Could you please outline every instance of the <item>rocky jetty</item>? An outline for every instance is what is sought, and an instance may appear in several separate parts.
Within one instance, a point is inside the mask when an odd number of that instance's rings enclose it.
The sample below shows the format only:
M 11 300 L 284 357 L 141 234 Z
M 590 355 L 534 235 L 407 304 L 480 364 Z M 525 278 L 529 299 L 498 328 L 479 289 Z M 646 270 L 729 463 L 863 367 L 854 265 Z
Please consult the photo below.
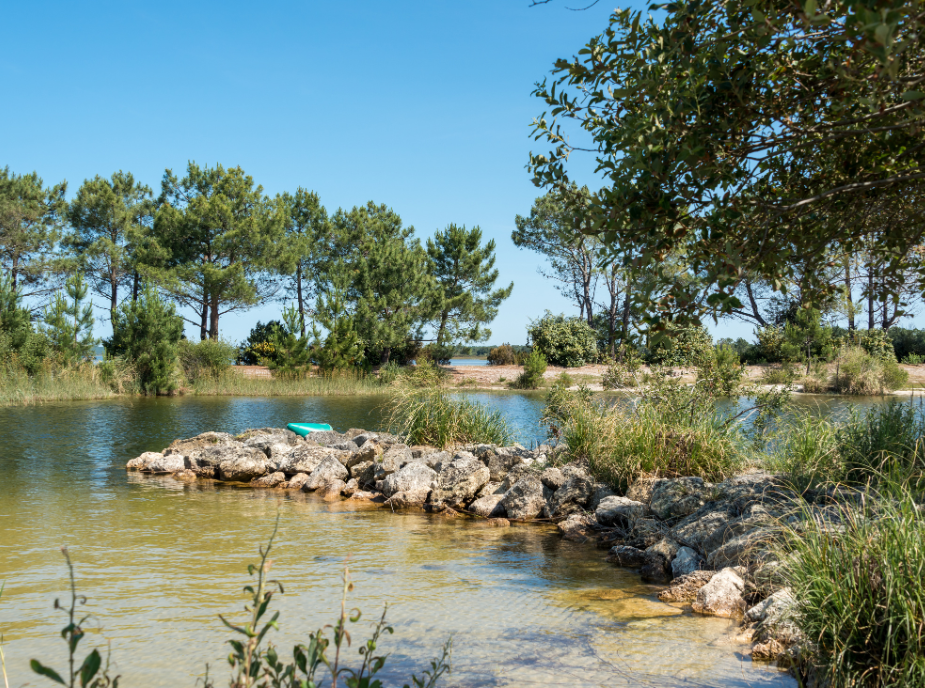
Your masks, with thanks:
M 696 477 L 640 478 L 622 496 L 592 477 L 584 466 L 558 464 L 554 448 L 543 445 L 531 450 L 521 446 L 467 445 L 449 451 L 427 446 L 408 446 L 397 436 L 354 429 L 345 433 L 319 432 L 304 438 L 286 429 L 261 427 L 236 435 L 214 431 L 175 441 L 161 452 L 147 452 L 128 462 L 127 468 L 150 473 L 171 474 L 179 480 L 210 480 L 248 485 L 254 488 L 316 492 L 326 500 L 365 500 L 396 508 L 413 508 L 450 515 L 467 514 L 497 526 L 530 521 L 555 522 L 566 540 L 595 542 L 614 565 L 638 569 L 644 581 L 668 586 L 657 595 L 665 603 L 687 603 L 696 613 L 741 619 L 754 643 L 753 656 L 763 659 L 785 659 L 799 644 L 798 632 L 788 621 L 787 610 L 792 601 L 786 588 L 767 596 L 774 586 L 754 583 L 761 575 L 772 576 L 775 525 L 792 512 L 796 497 L 775 476 L 756 472 L 713 484 Z

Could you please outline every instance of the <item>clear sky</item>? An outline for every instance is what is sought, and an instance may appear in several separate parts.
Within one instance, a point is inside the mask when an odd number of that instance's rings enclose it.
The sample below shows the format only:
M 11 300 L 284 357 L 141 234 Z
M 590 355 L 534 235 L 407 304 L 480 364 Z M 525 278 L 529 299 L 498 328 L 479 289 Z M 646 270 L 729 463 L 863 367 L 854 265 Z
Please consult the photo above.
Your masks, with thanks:
M 576 312 L 537 271 L 539 256 L 515 248 L 510 238 L 515 215 L 528 213 L 534 198 L 540 194 L 525 169 L 529 152 L 542 149 L 530 136 L 530 121 L 544 110 L 540 101 L 530 95 L 535 82 L 547 76 L 555 58 L 574 55 L 590 37 L 605 29 L 612 6 L 601 3 L 585 11 L 568 11 L 567 6 L 583 6 L 582 0 L 561 0 L 531 8 L 529 0 L 468 0 L 241 3 L 227 2 L 54 2 L 6 3 L 0 28 L 0 71 L 4 105 L 0 110 L 0 162 L 19 174 L 36 170 L 48 184 L 67 179 L 71 195 L 85 178 L 127 169 L 157 192 L 165 167 L 180 173 L 190 159 L 202 164 L 239 165 L 271 194 L 303 187 L 317 191 L 329 211 L 373 201 L 391 205 L 422 239 L 450 223 L 479 226 L 498 243 L 499 283 L 516 285 L 492 327 L 491 343 L 524 343 L 527 322 L 545 311 Z M 259 319 L 273 319 L 281 306 L 274 304 L 222 318 L 222 335 L 239 342 Z M 722 334 L 749 335 L 750 326 L 721 327 Z M 593 184 L 590 161 L 578 164 L 586 182 Z M 109 324 L 98 323 L 97 334 L 108 337 Z

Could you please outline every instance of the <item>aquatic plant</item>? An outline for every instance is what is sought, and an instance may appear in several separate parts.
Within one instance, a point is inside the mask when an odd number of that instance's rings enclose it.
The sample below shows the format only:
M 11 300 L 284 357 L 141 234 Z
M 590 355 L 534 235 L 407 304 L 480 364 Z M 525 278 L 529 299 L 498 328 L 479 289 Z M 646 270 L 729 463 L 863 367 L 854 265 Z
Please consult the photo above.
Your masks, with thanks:
M 410 444 L 422 444 L 444 448 L 456 444 L 483 443 L 503 445 L 512 442 L 512 435 L 500 411 L 490 409 L 479 403 L 453 397 L 440 389 L 422 390 L 400 389 L 395 392 L 388 403 L 389 418 L 388 423 L 390 430 L 403 437 Z

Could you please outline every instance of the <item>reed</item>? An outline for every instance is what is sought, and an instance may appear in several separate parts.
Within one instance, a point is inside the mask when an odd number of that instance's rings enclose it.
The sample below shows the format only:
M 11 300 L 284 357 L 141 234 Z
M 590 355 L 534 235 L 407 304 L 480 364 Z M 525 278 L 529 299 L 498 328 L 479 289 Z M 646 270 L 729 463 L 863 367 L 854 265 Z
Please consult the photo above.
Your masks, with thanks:
M 0 373 L 0 406 L 34 405 L 56 401 L 101 399 L 111 397 L 121 392 L 134 391 L 134 380 L 132 374 L 114 365 L 106 367 L 86 363 L 76 366 L 60 366 L 47 359 L 34 374 L 9 362 Z
M 200 396 L 252 396 L 263 397 L 286 396 L 344 396 L 366 394 L 383 394 L 384 390 L 375 377 L 361 372 L 343 372 L 296 377 L 253 378 L 238 374 L 233 368 L 217 376 L 205 376 L 191 382 L 188 392 Z
M 512 442 L 512 434 L 500 412 L 471 401 L 452 397 L 441 389 L 420 390 L 400 389 L 394 392 L 388 404 L 389 417 L 388 424 L 391 431 L 405 438 L 409 444 L 429 445 L 444 448 L 459 444 L 481 443 L 503 445 Z

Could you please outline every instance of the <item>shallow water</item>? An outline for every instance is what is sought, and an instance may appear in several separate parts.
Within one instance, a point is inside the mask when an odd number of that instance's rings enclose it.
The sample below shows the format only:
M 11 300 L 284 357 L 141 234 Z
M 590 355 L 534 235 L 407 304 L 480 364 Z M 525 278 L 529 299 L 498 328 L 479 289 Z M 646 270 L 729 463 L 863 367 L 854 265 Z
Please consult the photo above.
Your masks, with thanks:
M 325 504 L 312 495 L 184 484 L 167 477 L 146 477 L 124 471 L 124 462 L 146 450 L 160 450 L 173 439 L 215 428 L 233 432 L 295 420 L 326 420 L 339 429 L 380 426 L 376 398 L 358 398 L 268 399 L 216 398 L 135 399 L 0 409 L 0 581 L 6 581 L 0 616 L 11 686 L 35 683 L 27 668 L 30 657 L 63 669 L 62 614 L 52 609 L 53 600 L 66 592 L 66 572 L 58 546 L 69 544 L 97 631 L 86 645 L 110 641 L 114 665 L 126 686 L 192 686 L 208 661 L 213 675 L 225 676 L 226 634 L 216 617 L 220 612 L 240 621 L 247 567 L 280 516 L 280 533 L 274 549 L 274 575 L 285 583 L 286 594 L 276 598 L 283 631 L 271 635 L 284 650 L 320 626 L 334 621 L 338 603 L 338 580 L 347 559 L 357 588 L 349 603 L 365 611 L 354 639 L 358 640 L 386 602 L 396 634 L 386 639 L 388 685 L 406 681 L 412 668 L 423 668 L 447 637 L 454 637 L 453 673 L 444 686 L 567 685 L 581 686 L 793 686 L 792 680 L 772 668 L 753 664 L 742 654 L 747 648 L 731 642 L 729 621 L 694 616 L 683 607 L 660 603 L 653 595 L 657 588 L 641 584 L 636 574 L 609 566 L 592 546 L 564 542 L 552 528 L 535 526 L 494 529 L 466 520 L 390 511 L 351 503 Z M 504 410 L 524 442 L 537 439 L 535 424 L 543 402 L 540 395 L 472 394 Z

